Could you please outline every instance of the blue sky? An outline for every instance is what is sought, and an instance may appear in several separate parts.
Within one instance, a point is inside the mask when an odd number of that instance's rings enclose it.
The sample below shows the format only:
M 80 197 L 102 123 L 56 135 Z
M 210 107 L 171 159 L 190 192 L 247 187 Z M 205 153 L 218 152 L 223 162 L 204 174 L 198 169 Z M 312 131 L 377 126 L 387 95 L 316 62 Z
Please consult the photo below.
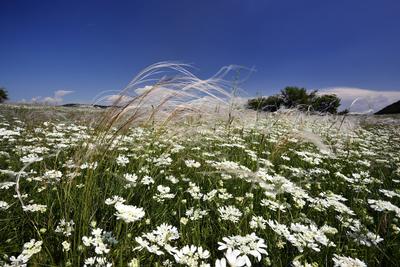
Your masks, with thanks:
M 243 85 L 249 96 L 274 94 L 287 85 L 295 85 L 313 89 L 358 88 L 382 92 L 391 91 L 400 92 L 400 0 L 336 0 L 332 1 L 310 0 L 299 1 L 295 0 L 212 0 L 190 1 L 186 0 L 154 1 L 106 1 L 102 0 L 90 1 L 42 1 L 1 0 L 0 8 L 0 86 L 6 86 L 13 101 L 29 100 L 35 97 L 54 97 L 54 92 L 59 90 L 74 91 L 70 94 L 61 94 L 64 102 L 88 102 L 100 91 L 122 89 L 136 73 L 148 65 L 162 60 L 176 60 L 195 65 L 195 74 L 206 79 L 224 65 L 236 64 L 257 69 Z

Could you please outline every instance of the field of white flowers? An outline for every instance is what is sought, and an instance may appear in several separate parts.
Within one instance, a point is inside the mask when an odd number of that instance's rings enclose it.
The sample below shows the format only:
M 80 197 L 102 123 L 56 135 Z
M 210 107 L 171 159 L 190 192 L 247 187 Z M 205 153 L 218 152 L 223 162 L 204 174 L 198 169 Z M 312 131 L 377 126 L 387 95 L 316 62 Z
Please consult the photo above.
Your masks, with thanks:
M 160 128 L 149 125 L 131 127 L 120 134 L 114 127 L 104 135 L 86 117 L 98 120 L 103 111 L 73 111 L 60 108 L 49 108 L 52 115 L 44 108 L 5 106 L 0 111 L 0 266 L 267 266 L 399 266 L 400 259 L 400 127 L 394 124 L 366 123 L 356 118 L 336 116 L 305 116 L 297 113 L 258 116 L 254 113 L 230 122 L 217 120 L 210 122 L 187 120 Z

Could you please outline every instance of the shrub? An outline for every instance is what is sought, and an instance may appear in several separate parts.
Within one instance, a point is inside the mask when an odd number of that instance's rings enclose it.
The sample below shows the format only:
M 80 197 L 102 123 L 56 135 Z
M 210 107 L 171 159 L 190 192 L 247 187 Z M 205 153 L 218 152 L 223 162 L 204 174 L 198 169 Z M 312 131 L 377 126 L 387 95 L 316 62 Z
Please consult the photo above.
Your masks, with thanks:
M 8 93 L 5 89 L 4 87 L 0 87 L 0 103 L 2 103 L 7 100 L 8 100 Z
M 336 114 L 337 110 L 340 105 L 340 99 L 334 94 L 329 94 L 331 95 L 326 95 L 316 96 L 312 99 L 312 103 L 311 104 L 314 111 L 318 111 L 319 112 Z
M 253 99 L 248 100 L 248 108 L 256 110 L 268 111 L 273 112 L 277 111 L 279 109 L 283 102 L 281 97 L 279 96 L 270 96 L 266 98 L 265 97 L 261 97 Z

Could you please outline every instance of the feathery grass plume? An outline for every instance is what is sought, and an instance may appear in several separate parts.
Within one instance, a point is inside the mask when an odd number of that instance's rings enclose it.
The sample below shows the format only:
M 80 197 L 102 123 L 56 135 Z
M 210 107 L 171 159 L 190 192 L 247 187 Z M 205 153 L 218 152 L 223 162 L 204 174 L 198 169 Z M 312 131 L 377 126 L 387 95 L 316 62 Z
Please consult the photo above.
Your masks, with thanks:
M 330 153 L 330 148 L 326 145 L 323 142 L 321 137 L 315 134 L 309 129 L 303 129 L 303 130 L 299 132 L 299 137 L 315 145 L 320 151 L 324 151 Z
M 154 127 L 160 130 L 172 120 L 178 123 L 182 122 L 184 118 L 196 117 L 205 120 L 225 117 L 234 103 L 232 94 L 229 90 L 232 83 L 225 79 L 233 70 L 242 68 L 234 65 L 221 68 L 215 75 L 208 79 L 203 80 L 197 77 L 188 70 L 191 65 L 173 62 L 160 62 L 149 66 L 136 75 L 123 90 L 116 94 L 104 94 L 116 91 L 106 91 L 96 97 L 94 104 L 110 101 L 112 105 L 103 114 L 95 127 L 96 134 L 94 139 L 80 150 L 78 157 L 85 156 L 79 161 L 90 161 L 91 155 L 107 151 L 119 134 L 125 132 L 130 126 L 135 125 Z
M 213 76 L 211 78 L 203 80 L 197 77 L 188 70 L 190 66 L 186 64 L 171 62 L 159 62 L 146 68 L 133 78 L 129 84 L 118 94 L 110 95 L 98 95 L 95 103 L 108 100 L 112 101 L 112 105 L 105 113 L 98 123 L 96 129 L 99 134 L 97 140 L 95 140 L 96 147 L 101 147 L 103 144 L 107 146 L 121 133 L 128 129 L 133 125 L 149 126 L 161 128 L 171 121 L 180 122 L 185 118 L 197 116 L 204 119 L 213 117 L 217 114 L 221 119 L 234 103 L 232 99 L 232 94 L 229 90 L 232 83 L 224 79 L 231 71 L 240 68 L 237 66 L 230 66 L 224 67 Z
M 142 71 L 117 95 L 111 96 L 113 101 L 112 106 L 98 125 L 106 130 L 114 126 L 118 127 L 118 131 L 134 122 L 140 122 L 144 124 L 151 122 L 163 122 L 173 114 L 177 114 L 179 110 L 186 110 L 190 113 L 194 111 L 201 112 L 192 106 L 197 102 L 207 96 L 211 99 L 222 105 L 228 105 L 231 95 L 228 90 L 229 82 L 223 79 L 233 67 L 226 67 L 221 69 L 217 74 L 210 78 L 205 80 L 200 79 L 194 75 L 188 70 L 189 65 L 185 64 L 170 62 L 162 62 L 151 65 Z M 209 112 L 209 110 L 203 110 L 202 112 Z
M 169 122 L 174 121 L 174 135 L 183 129 L 178 125 L 183 124 L 187 118 L 196 117 L 206 120 L 210 118 L 225 118 L 225 111 L 229 110 L 230 100 L 232 96 L 229 91 L 230 82 L 224 79 L 232 70 L 238 68 L 237 66 L 230 66 L 222 68 L 217 74 L 208 79 L 202 80 L 191 73 L 188 69 L 190 65 L 171 62 L 160 62 L 146 68 L 133 78 L 131 82 L 118 94 L 110 95 L 99 95 L 95 101 L 97 103 L 107 100 L 112 102 L 111 107 L 107 108 L 95 127 L 93 139 L 87 142 L 77 151 L 74 159 L 77 173 L 79 173 L 79 166 L 85 162 L 102 164 L 114 156 L 119 152 L 112 149 L 120 141 L 119 137 L 126 133 L 131 127 L 136 125 L 154 130 L 152 138 L 157 138 Z M 97 197 L 96 191 L 102 184 L 116 182 L 109 180 L 100 180 L 93 169 L 87 168 L 85 176 L 85 185 L 81 199 L 82 215 L 77 223 L 86 235 Z

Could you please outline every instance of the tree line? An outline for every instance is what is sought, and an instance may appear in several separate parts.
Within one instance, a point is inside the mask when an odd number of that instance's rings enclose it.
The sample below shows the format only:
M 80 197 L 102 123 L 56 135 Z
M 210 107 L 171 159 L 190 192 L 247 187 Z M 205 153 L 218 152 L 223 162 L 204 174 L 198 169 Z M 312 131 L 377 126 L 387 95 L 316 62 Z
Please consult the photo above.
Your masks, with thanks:
M 8 93 L 4 87 L 0 87 L 0 103 L 2 103 L 7 100 L 8 100 Z
M 274 112 L 281 108 L 283 106 L 287 108 L 296 108 L 303 111 L 313 111 L 325 113 L 337 113 L 337 110 L 340 105 L 340 99 L 335 94 L 317 95 L 317 90 L 315 90 L 310 93 L 304 88 L 290 86 L 285 88 L 278 94 L 267 97 L 259 97 L 247 100 L 247 108 L 256 110 Z M 4 87 L 0 87 L 0 104 L 8 99 L 8 93 Z
M 289 86 L 281 90 L 279 94 L 274 95 L 267 97 L 259 97 L 248 100 L 247 104 L 247 108 L 262 111 L 274 112 L 282 107 L 291 108 L 295 108 L 304 111 L 311 111 L 325 113 L 330 113 L 334 114 L 337 113 L 337 110 L 340 105 L 340 99 L 334 94 L 317 95 L 317 90 L 308 93 L 306 89 L 293 86 Z

